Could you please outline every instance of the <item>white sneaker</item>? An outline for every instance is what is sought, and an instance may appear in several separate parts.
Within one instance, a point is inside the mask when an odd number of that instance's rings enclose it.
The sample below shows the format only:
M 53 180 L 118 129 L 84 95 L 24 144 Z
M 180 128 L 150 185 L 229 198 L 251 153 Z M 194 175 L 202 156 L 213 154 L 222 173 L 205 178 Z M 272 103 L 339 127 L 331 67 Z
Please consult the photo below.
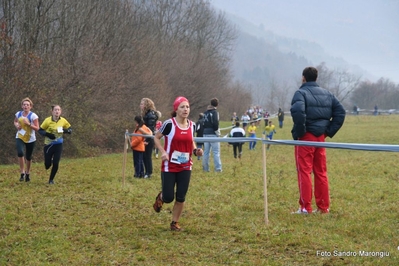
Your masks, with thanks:
M 306 209 L 302 209 L 300 208 L 295 212 L 290 213 L 293 214 L 305 214 L 305 215 L 309 214 L 307 210 Z
M 329 209 L 325 210 L 317 209 L 311 212 L 314 214 L 328 214 L 329 213 Z

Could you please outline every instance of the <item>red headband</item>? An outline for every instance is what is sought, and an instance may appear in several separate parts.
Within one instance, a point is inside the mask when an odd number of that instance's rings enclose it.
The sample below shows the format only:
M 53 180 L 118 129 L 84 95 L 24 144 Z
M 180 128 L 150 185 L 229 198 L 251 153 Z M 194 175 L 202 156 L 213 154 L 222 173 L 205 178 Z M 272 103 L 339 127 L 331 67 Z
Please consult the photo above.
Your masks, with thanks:
M 185 98 L 186 97 L 180 96 L 176 98 L 173 105 L 174 111 L 176 111 L 181 103 L 187 101 L 185 102 L 190 102 Z

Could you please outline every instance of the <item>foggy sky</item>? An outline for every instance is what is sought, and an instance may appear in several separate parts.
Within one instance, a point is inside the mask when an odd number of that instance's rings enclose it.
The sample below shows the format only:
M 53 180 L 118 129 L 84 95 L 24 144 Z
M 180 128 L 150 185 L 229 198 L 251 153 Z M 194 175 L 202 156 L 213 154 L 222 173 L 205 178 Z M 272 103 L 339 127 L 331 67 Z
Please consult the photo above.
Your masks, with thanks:
M 263 24 L 264 28 L 282 36 L 312 41 L 321 45 L 325 51 L 333 56 L 342 58 L 348 62 L 359 66 L 373 75 L 373 77 L 363 77 L 371 80 L 382 77 L 388 78 L 395 83 L 399 83 L 399 0 L 334 0 L 330 1 L 316 0 L 305 0 L 301 1 L 293 0 L 274 1 L 270 0 L 209 0 L 215 7 L 227 12 L 241 17 L 257 25 Z M 317 64 L 321 62 L 313 62 Z

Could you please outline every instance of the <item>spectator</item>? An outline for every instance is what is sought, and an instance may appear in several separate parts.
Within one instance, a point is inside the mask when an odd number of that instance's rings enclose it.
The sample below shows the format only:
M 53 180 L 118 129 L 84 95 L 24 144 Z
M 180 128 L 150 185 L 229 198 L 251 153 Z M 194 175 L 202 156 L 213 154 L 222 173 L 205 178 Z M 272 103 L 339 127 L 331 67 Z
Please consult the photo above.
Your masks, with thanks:
M 374 115 L 377 116 L 378 114 L 378 108 L 377 103 L 374 107 Z
M 156 123 L 160 116 L 160 112 L 156 110 L 154 102 L 148 98 L 143 98 L 140 103 L 140 108 L 144 123 L 152 132 L 152 134 L 155 134 Z M 154 146 L 154 138 L 147 138 L 146 141 L 144 157 L 145 174 L 144 178 L 150 178 L 152 174 L 153 170 L 152 161 L 152 153 Z
M 324 142 L 327 135 L 330 139 L 336 134 L 343 124 L 345 117 L 345 110 L 341 104 L 332 93 L 320 87 L 316 82 L 318 75 L 317 69 L 313 67 L 307 67 L 303 70 L 302 77 L 302 85 L 295 93 L 293 97 L 290 109 L 293 121 L 292 135 L 294 140 L 318 142 Z M 306 146 L 295 146 L 295 151 L 296 167 L 298 176 L 299 196 L 299 203 L 300 207 L 296 214 L 305 214 L 312 213 L 312 179 L 311 174 L 313 171 L 314 177 L 314 192 L 317 208 L 316 212 L 325 213 L 329 213 L 330 204 L 329 187 L 327 174 L 326 157 L 326 153 L 325 148 Z
M 284 111 L 280 108 L 279 107 L 278 114 L 279 128 L 283 128 L 284 115 Z
M 141 178 L 145 177 L 144 172 L 144 163 L 145 141 L 145 137 L 143 136 L 132 136 L 131 139 L 131 146 L 133 154 L 133 163 L 135 174 L 134 172 L 134 177 L 137 178 Z M 134 121 L 135 119 L 135 128 L 134 133 L 137 134 L 148 135 L 152 135 L 151 131 L 144 123 L 141 116 L 135 116 Z
M 231 137 L 245 137 L 245 132 L 240 126 L 240 122 L 237 121 L 234 128 L 233 127 L 229 135 Z M 239 159 L 241 159 L 242 154 L 242 150 L 243 142 L 232 142 L 231 145 L 233 145 L 233 152 L 234 158 L 237 158 L 237 154 Z
M 196 123 L 196 137 L 203 137 L 204 127 L 204 114 L 200 112 L 198 121 Z M 197 142 L 197 148 L 201 148 L 202 150 L 204 143 L 202 142 Z M 201 158 L 201 156 L 198 155 L 197 158 L 199 161 Z
M 355 104 L 353 107 L 353 114 L 356 115 L 357 113 L 357 107 Z
M 217 108 L 220 101 L 216 98 L 212 98 L 211 101 L 211 105 L 209 105 L 207 109 L 204 113 L 204 137 L 213 138 L 217 138 L 220 136 L 219 127 L 219 113 L 217 112 Z M 214 167 L 216 172 L 222 172 L 222 164 L 220 156 L 220 142 L 204 142 L 204 151 L 202 163 L 203 171 L 208 172 L 210 171 L 209 162 L 210 152 L 212 149 L 214 160 Z

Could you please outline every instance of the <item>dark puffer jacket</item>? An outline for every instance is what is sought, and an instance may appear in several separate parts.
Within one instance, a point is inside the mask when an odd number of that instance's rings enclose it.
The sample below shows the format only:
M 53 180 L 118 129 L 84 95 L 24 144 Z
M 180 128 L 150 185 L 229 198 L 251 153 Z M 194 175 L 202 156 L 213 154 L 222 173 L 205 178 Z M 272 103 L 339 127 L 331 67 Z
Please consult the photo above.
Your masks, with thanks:
M 157 115 L 156 111 L 152 110 L 149 110 L 143 117 L 144 124 L 151 129 L 151 130 L 154 135 L 156 123 L 158 119 L 158 115 Z
M 344 122 L 346 112 L 341 104 L 332 93 L 318 86 L 317 82 L 306 82 L 296 91 L 293 97 L 290 109 L 294 125 L 293 124 L 292 134 L 294 141 L 302 137 L 307 131 L 318 137 L 324 134 L 332 138 L 342 126 Z

